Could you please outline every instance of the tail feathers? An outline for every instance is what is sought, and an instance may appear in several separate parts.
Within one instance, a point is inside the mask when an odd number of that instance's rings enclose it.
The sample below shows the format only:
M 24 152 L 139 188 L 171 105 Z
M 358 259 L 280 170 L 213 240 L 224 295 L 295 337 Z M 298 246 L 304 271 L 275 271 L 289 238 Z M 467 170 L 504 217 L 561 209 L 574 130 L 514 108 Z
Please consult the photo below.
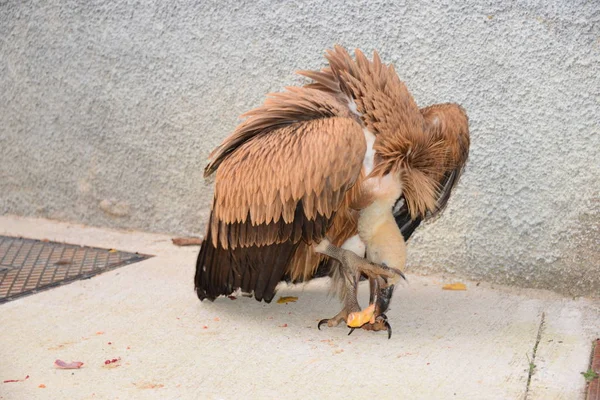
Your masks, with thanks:
M 218 244 L 215 248 L 209 230 L 200 250 L 197 261 L 195 279 L 195 289 L 200 300 L 207 299 L 211 301 L 221 295 L 230 295 L 239 288 L 245 293 L 253 294 L 258 301 L 270 302 L 274 298 L 276 285 L 283 280 L 291 257 L 297 245 L 289 242 L 267 246 L 261 246 L 239 247 L 233 250 L 229 249 L 224 249 Z

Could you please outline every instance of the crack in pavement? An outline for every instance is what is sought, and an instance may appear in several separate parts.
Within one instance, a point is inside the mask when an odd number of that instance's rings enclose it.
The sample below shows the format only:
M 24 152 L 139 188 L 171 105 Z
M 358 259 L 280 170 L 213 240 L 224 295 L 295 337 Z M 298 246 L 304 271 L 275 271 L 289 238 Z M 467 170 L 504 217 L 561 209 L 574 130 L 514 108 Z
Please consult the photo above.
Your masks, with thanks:
M 541 316 L 541 320 L 539 325 L 535 343 L 533 348 L 531 360 L 528 356 L 529 363 L 528 376 L 525 392 L 523 399 L 527 400 L 529 392 L 532 377 L 535 372 L 536 365 L 535 364 L 535 360 L 539 343 L 540 343 L 543 330 L 545 322 L 545 312 L 542 312 Z

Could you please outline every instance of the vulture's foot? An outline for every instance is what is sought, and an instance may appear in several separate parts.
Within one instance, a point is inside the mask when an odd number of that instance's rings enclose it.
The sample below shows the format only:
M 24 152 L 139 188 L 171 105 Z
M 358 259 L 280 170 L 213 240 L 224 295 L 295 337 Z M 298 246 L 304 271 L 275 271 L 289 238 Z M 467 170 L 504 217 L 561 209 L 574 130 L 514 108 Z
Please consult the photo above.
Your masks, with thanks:
M 392 334 L 392 329 L 389 323 L 385 314 L 381 314 L 375 318 L 373 323 L 367 323 L 361 326 L 362 329 L 372 331 L 377 331 L 386 330 L 388 334 L 388 339 L 390 339 Z
M 359 327 L 362 329 L 372 331 L 376 331 L 387 330 L 388 334 L 388 339 L 390 339 L 392 334 L 392 330 L 391 326 L 387 320 L 386 314 L 381 314 L 374 318 L 373 322 L 368 322 Z M 347 334 L 350 335 L 357 327 L 351 327 L 351 331 Z
M 351 313 L 348 317 L 348 325 L 351 329 L 349 335 L 357 328 L 374 331 L 387 330 L 388 334 L 388 339 L 391 338 L 392 329 L 384 312 L 388 309 L 391 297 L 394 289 L 394 285 L 388 285 L 380 276 L 376 279 L 370 279 L 370 289 L 371 293 L 369 306 L 359 312 Z
M 376 331 L 383 330 L 388 330 L 388 338 L 391 337 L 391 328 L 384 313 L 388 308 L 394 288 L 394 283 L 401 279 L 406 279 L 402 271 L 385 265 L 372 263 L 351 251 L 334 246 L 329 241 L 325 239 L 314 248 L 318 252 L 329 256 L 337 260 L 341 263 L 340 271 L 343 275 L 347 292 L 345 298 L 345 308 L 333 318 L 321 320 L 318 325 L 319 330 L 326 322 L 329 327 L 337 326 L 344 320 L 350 329 L 349 335 L 357 328 Z M 371 287 L 370 305 L 362 311 L 356 299 L 356 289 L 358 281 L 361 275 L 366 275 L 369 279 Z
M 361 311 L 358 305 L 349 307 L 348 304 L 345 308 L 340 311 L 337 315 L 332 318 L 320 320 L 318 324 L 318 329 L 320 330 L 322 325 L 327 324 L 328 327 L 334 327 L 338 326 L 341 322 L 347 323 L 348 317 L 349 315 L 354 314 Z

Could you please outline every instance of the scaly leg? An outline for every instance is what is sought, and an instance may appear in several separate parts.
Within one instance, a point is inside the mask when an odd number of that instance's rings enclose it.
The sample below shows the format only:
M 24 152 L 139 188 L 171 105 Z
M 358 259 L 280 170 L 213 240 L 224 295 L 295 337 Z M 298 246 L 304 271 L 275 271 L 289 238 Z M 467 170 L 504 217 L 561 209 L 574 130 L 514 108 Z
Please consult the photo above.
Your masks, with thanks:
M 385 296 L 380 299 L 379 294 L 385 293 L 386 288 L 390 287 L 390 281 L 394 282 L 405 275 L 400 271 L 369 262 L 351 251 L 334 246 L 327 240 L 323 240 L 315 249 L 318 252 L 329 256 L 341 262 L 340 271 L 344 280 L 344 286 L 346 293 L 344 300 L 345 305 L 341 312 L 333 318 L 321 320 L 318 327 L 325 323 L 329 326 L 337 326 L 343 319 L 352 329 L 349 334 L 357 327 L 364 327 L 370 330 L 388 330 L 388 335 L 391 335 L 391 328 L 381 310 L 386 310 L 390 300 L 385 301 Z M 360 274 L 366 274 L 370 279 L 372 292 L 370 306 L 361 311 L 356 297 L 356 290 Z
M 360 307 L 357 300 L 357 288 L 360 275 L 358 274 L 353 274 L 348 270 L 342 266 L 340 268 L 340 273 L 344 282 L 345 289 L 344 290 L 344 307 L 337 315 L 329 319 L 322 319 L 318 324 L 318 329 L 320 330 L 322 325 L 326 323 L 328 327 L 334 327 L 338 325 L 342 322 L 346 322 L 350 314 L 360 311 Z

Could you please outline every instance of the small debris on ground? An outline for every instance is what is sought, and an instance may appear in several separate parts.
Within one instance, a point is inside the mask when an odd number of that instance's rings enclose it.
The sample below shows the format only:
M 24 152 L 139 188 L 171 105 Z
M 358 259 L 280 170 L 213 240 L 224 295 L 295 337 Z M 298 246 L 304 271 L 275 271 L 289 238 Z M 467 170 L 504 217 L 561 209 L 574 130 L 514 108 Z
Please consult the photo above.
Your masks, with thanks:
M 172 239 L 172 243 L 175 245 L 180 246 L 186 246 L 201 245 L 203 241 L 203 239 L 198 237 L 178 237 Z
M 288 327 L 288 325 L 286 322 L 285 324 L 278 326 L 284 328 Z
M 28 375 L 23 379 L 16 379 L 4 380 L 3 383 L 22 382 L 26 380 L 29 379 L 29 375 Z
M 286 304 L 292 302 L 296 302 L 298 299 L 298 297 L 294 296 L 280 296 L 278 300 L 277 301 L 278 304 Z
M 122 360 L 121 359 L 119 356 L 118 358 L 108 359 L 104 361 L 104 367 L 109 368 L 114 368 L 119 366 L 120 364 L 118 363 Z
M 54 363 L 55 366 L 60 369 L 77 369 L 81 368 L 84 364 L 83 362 L 77 361 L 73 361 L 69 363 L 59 359 L 56 359 Z
M 58 260 L 58 261 L 54 263 L 54 265 L 59 266 L 64 265 L 68 265 L 72 263 L 70 260 L 62 259 L 63 260 Z
M 464 283 L 457 282 L 459 283 L 453 283 L 444 285 L 442 288 L 444 290 L 460 291 L 464 291 L 468 289 Z
M 236 300 L 237 298 L 237 297 L 230 295 L 228 296 L 227 297 L 231 300 Z
M 38 388 L 46 388 L 46 385 L 45 384 L 42 384 L 38 385 Z
M 163 388 L 164 386 L 164 384 L 158 384 L 150 382 L 143 382 L 141 383 L 133 383 L 133 385 L 137 387 L 139 389 L 156 389 Z

